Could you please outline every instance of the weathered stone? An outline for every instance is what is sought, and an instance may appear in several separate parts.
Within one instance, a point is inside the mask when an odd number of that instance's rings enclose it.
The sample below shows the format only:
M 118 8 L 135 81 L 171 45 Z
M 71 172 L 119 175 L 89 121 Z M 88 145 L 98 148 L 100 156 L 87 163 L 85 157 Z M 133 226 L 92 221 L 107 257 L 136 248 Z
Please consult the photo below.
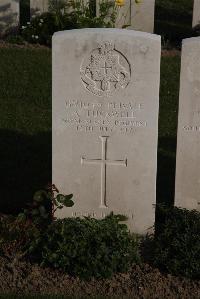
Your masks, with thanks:
M 192 27 L 194 27 L 199 24 L 200 24 L 200 0 L 194 0 L 193 12 L 193 16 Z
M 118 7 L 117 19 L 116 20 L 115 24 L 115 28 L 129 28 L 131 25 L 131 10 L 130 1 L 125 0 L 124 6 Z
M 19 0 L 1 0 L 0 3 L 0 36 L 2 36 L 6 33 L 8 32 L 12 32 L 18 28 L 19 24 Z
M 139 4 L 135 3 L 135 1 L 131 1 L 131 27 L 132 29 L 141 31 L 153 33 L 154 29 L 154 18 L 155 4 L 155 0 L 142 0 Z
M 154 27 L 154 18 L 155 0 L 142 0 L 141 2 L 137 3 L 136 4 L 135 0 L 129 1 L 130 0 L 125 0 L 123 6 L 117 8 L 117 17 L 115 25 L 116 28 L 123 28 L 132 29 L 145 32 L 153 33 Z M 101 0 L 97 0 L 97 15 L 99 15 L 99 4 Z
M 175 202 L 176 206 L 183 207 L 189 209 L 199 209 L 200 199 L 200 54 L 200 38 L 195 38 L 185 39 L 183 42 L 182 52 L 181 75 L 179 105 L 178 131 L 177 144 L 177 153 L 176 176 L 176 183 Z
M 30 0 L 30 13 L 31 17 L 34 17 L 48 11 L 49 1 L 50 0 Z
M 129 216 L 128 224 L 131 230 L 140 233 L 145 233 L 154 223 L 154 207 L 156 200 L 156 173 L 158 118 L 160 67 L 160 36 L 130 30 L 112 29 L 83 29 L 58 32 L 53 37 L 53 176 L 53 182 L 62 194 L 73 193 L 75 205 L 71 208 L 65 208 L 57 212 L 57 217 L 76 216 L 90 216 L 100 218 L 112 212 Z

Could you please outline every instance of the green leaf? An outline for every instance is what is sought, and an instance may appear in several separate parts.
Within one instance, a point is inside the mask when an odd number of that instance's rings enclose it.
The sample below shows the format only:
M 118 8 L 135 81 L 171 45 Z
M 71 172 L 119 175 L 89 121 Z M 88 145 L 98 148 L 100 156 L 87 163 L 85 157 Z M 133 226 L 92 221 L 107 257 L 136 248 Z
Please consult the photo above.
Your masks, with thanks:
M 71 207 L 75 204 L 74 203 L 71 199 L 73 196 L 73 194 L 66 195 L 60 194 L 58 194 L 56 198 L 59 203 L 60 203 L 66 207 Z
M 47 192 L 43 190 L 40 190 L 36 192 L 35 193 L 33 197 L 33 201 L 40 202 L 41 202 L 46 198 L 48 197 Z
M 70 200 L 73 196 L 73 194 L 68 194 L 70 195 L 65 195 L 65 199 L 66 199 Z
M 75 203 L 71 200 L 67 198 L 65 198 L 64 202 L 63 200 L 63 205 L 66 207 L 72 207 L 74 204 Z
M 62 194 L 58 194 L 56 197 L 56 199 L 59 203 L 63 203 L 63 201 L 65 198 L 66 197 Z

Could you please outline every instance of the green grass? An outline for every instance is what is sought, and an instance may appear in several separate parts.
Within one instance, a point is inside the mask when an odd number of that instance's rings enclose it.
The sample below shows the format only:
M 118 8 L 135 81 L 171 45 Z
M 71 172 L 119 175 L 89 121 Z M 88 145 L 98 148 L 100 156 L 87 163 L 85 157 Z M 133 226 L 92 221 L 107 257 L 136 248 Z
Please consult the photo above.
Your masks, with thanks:
M 31 135 L 41 131 L 46 132 L 51 130 L 51 51 L 47 49 L 48 50 L 21 49 L 14 48 L 10 49 L 1 49 L 0 52 L 1 57 L 0 64 L 0 106 L 0 128 L 13 130 Z
M 19 212 L 20 207 L 24 206 L 25 202 L 30 201 L 34 192 L 44 186 L 47 182 L 51 180 L 51 51 L 47 49 L 41 50 L 11 48 L 13 49 L 0 49 L 0 135 L 1 145 L 0 149 L 1 161 L 1 171 L 0 178 L 2 186 L 2 191 L 0 199 L 1 210 L 5 212 Z
M 43 187 L 47 182 L 51 180 L 51 51 L 47 49 L 20 49 L 12 48 L 10 49 L 0 49 L 0 125 L 1 143 L 0 152 L 2 163 L 0 176 L 2 188 L 0 202 L 1 210 L 5 212 L 18 212 L 20 208 L 28 201 L 32 200 L 32 194 L 37 190 Z M 177 118 L 179 85 L 180 57 L 163 57 L 161 65 L 160 115 L 159 122 L 158 176 L 157 192 L 158 197 L 158 201 L 173 201 L 174 183 L 175 159 Z
M 158 150 L 157 193 L 157 203 L 173 203 L 174 198 L 175 178 L 175 169 L 176 147 L 177 122 L 178 118 L 178 108 L 179 88 L 180 66 L 180 59 L 179 55 L 174 57 L 162 57 L 161 64 L 161 73 L 160 96 L 159 123 L 159 133 Z

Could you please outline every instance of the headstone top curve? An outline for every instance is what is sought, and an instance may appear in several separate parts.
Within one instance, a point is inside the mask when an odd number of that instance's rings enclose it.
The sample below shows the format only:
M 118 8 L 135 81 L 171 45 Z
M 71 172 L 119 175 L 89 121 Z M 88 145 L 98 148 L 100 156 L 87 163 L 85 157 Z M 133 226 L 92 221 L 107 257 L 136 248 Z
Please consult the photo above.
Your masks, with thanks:
M 55 39 L 55 38 L 71 36 L 72 35 L 77 34 L 81 35 L 81 36 L 85 34 L 93 34 L 97 33 L 102 34 L 111 34 L 124 35 L 137 38 L 137 37 L 141 37 L 158 41 L 160 42 L 161 38 L 161 36 L 156 34 L 153 34 L 145 32 L 132 30 L 121 29 L 113 28 L 86 28 L 82 29 L 76 29 L 59 31 L 55 33 L 54 34 L 52 38 Z
M 182 45 L 183 45 L 196 42 L 199 43 L 200 43 L 200 35 L 199 37 L 195 37 L 187 38 L 182 40 Z

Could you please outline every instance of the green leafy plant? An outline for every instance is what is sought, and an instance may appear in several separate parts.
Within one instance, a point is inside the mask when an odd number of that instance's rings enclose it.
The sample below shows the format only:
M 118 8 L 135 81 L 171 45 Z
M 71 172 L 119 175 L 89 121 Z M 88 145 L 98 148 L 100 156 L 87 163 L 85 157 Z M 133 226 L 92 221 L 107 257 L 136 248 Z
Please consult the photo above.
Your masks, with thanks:
M 57 23 L 55 14 L 47 12 L 39 16 L 37 16 L 25 25 L 21 27 L 21 34 L 24 39 L 25 40 L 30 43 L 34 43 L 33 44 L 37 43 L 49 46 L 51 45 L 51 39 L 54 32 L 61 30 L 58 24 Z M 65 24 L 66 28 L 67 29 L 71 29 L 71 24 Z
M 55 213 L 57 209 L 61 209 L 65 206 L 66 207 L 70 207 L 74 205 L 74 202 L 70 199 L 74 196 L 72 194 L 66 195 L 60 194 L 57 188 L 53 185 L 49 184 L 45 190 L 36 191 L 33 197 L 33 202 L 29 205 L 28 209 L 26 209 L 16 217 L 9 215 L 11 216 L 0 215 L 0 252 L 4 252 L 4 255 L 11 256 L 24 256 L 30 251 L 32 240 L 34 240 L 34 244 L 37 244 L 41 234 L 45 233 L 47 228 L 55 219 Z
M 25 220 L 29 220 L 40 227 L 40 229 L 45 226 L 51 223 L 55 218 L 55 214 L 56 210 L 61 209 L 64 207 L 72 207 L 75 203 L 71 200 L 74 194 L 65 195 L 61 194 L 60 195 L 58 190 L 54 184 L 53 185 L 49 184 L 46 188 L 46 189 L 35 192 L 32 203 L 30 204 L 29 205 L 27 209 L 24 209 L 24 211 L 18 215 L 18 219 Z
M 78 218 L 66 218 L 61 220 L 57 220 L 52 223 L 42 235 L 42 232 L 37 240 L 33 240 L 29 251 L 29 255 L 32 260 L 38 263 L 42 266 L 48 266 L 64 270 L 66 273 L 86 279 L 93 277 L 111 277 L 114 273 L 127 271 L 133 262 L 139 262 L 138 245 L 137 237 L 129 232 L 126 225 L 121 223 L 122 217 L 111 215 L 101 220 L 91 218 L 87 218 L 82 219 Z
M 160 224 L 159 232 L 151 244 L 154 249 L 153 257 L 152 261 L 155 266 L 169 273 L 180 276 L 184 276 L 195 279 L 200 279 L 200 212 L 193 210 L 194 211 L 189 211 L 185 209 L 176 208 L 171 208 L 159 207 L 160 211 L 162 214 L 163 223 Z
M 123 0 L 100 0 L 96 5 L 96 0 L 85 1 L 81 0 L 49 0 L 49 12 L 40 15 L 35 17 L 29 22 L 21 27 L 21 34 L 23 38 L 27 41 L 31 43 L 37 43 L 46 45 L 51 46 L 51 39 L 54 32 L 62 30 L 74 29 L 87 28 L 100 28 L 115 27 L 116 20 L 119 13 L 119 9 L 125 4 Z M 123 28 L 127 27 L 127 26 L 131 24 L 124 24 Z M 142 1 L 136 0 L 134 1 L 138 3 Z M 98 13 L 96 6 L 98 4 Z
M 21 34 L 25 41 L 32 43 L 37 43 L 46 45 L 50 46 L 53 33 L 57 31 L 63 30 L 93 27 L 114 27 L 116 18 L 117 17 L 118 7 L 115 3 L 115 1 L 109 0 L 101 0 L 99 4 L 99 12 L 97 17 L 96 14 L 96 5 L 94 0 L 86 2 L 81 0 L 73 0 L 69 1 L 59 0 L 49 0 L 49 11 L 39 16 L 34 17 L 31 21 L 21 27 Z

